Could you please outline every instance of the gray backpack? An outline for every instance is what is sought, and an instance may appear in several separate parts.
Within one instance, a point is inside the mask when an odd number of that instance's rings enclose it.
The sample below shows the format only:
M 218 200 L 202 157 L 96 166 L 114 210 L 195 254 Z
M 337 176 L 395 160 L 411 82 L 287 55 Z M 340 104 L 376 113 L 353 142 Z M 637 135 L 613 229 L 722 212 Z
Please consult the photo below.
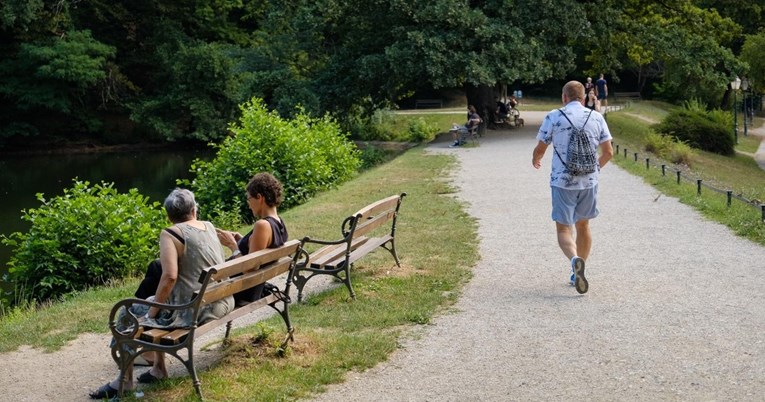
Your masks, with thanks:
M 564 161 L 556 149 L 554 149 L 558 157 L 571 175 L 578 176 L 593 173 L 597 170 L 598 166 L 597 150 L 592 148 L 586 133 L 584 129 L 590 117 L 592 111 L 588 111 L 587 117 L 581 128 L 576 128 L 561 108 L 559 111 L 568 121 L 572 128 L 567 151 L 567 160 Z

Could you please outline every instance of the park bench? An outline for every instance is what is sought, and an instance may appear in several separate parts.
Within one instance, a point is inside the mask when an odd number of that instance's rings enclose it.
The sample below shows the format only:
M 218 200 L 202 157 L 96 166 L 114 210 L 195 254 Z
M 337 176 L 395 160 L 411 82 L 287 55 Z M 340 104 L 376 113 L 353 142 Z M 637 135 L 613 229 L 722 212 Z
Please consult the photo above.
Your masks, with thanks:
M 614 95 L 615 100 L 619 102 L 623 100 L 625 100 L 628 102 L 635 100 L 641 100 L 642 98 L 640 92 L 615 92 Z
M 399 195 L 394 195 L 370 204 L 352 215 L 344 219 L 341 225 L 342 238 L 334 241 L 317 240 L 306 236 L 301 243 L 301 248 L 304 252 L 312 244 L 320 246 L 316 251 L 311 252 L 307 259 L 297 263 L 293 280 L 298 290 L 298 302 L 303 300 L 303 289 L 307 281 L 317 275 L 329 275 L 333 276 L 345 284 L 349 291 L 351 298 L 355 299 L 355 293 L 351 284 L 350 270 L 354 263 L 361 258 L 380 247 L 389 251 L 395 260 L 396 265 L 400 267 L 400 263 L 395 246 L 396 221 L 401 203 L 406 193 Z M 374 237 L 367 236 L 377 229 L 387 224 L 391 229 L 384 234 Z
M 189 303 L 182 305 L 168 305 L 135 298 L 125 299 L 115 304 L 110 313 L 109 324 L 114 340 L 111 352 L 113 358 L 119 367 L 122 380 L 118 393 L 122 396 L 126 375 L 126 370 L 132 366 L 135 358 L 145 352 L 164 352 L 177 358 L 183 363 L 192 378 L 196 393 L 202 398 L 201 383 L 197 376 L 194 364 L 194 339 L 224 324 L 226 325 L 224 343 L 228 340 L 233 321 L 262 307 L 269 306 L 276 310 L 282 317 L 287 327 L 287 334 L 279 350 L 284 349 L 293 336 L 294 329 L 290 322 L 288 306 L 290 302 L 289 293 L 291 285 L 292 271 L 300 254 L 300 240 L 291 240 L 279 248 L 262 250 L 205 269 L 199 279 L 201 288 Z M 201 324 L 197 322 L 201 307 L 247 289 L 263 284 L 268 280 L 289 271 L 284 290 L 272 287 L 269 293 L 264 288 L 264 297 L 243 306 L 237 307 L 224 317 Z M 193 309 L 195 321 L 191 327 L 171 330 L 143 327 L 132 314 L 120 314 L 120 310 L 139 304 L 158 307 L 164 310 L 174 310 Z M 187 351 L 185 361 L 178 353 L 183 350 Z M 124 325 L 118 322 L 121 315 Z
M 442 100 L 438 99 L 417 99 L 415 102 L 415 109 L 424 108 L 442 108 L 443 104 Z

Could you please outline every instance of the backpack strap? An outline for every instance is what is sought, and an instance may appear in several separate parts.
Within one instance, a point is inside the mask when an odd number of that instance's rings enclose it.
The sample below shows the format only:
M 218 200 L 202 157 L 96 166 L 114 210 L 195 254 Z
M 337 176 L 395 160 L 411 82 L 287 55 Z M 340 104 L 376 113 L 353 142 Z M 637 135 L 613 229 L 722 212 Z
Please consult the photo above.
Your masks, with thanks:
M 558 110 L 569 123 L 572 128 L 573 129 L 574 129 L 574 125 L 565 113 L 563 109 L 561 108 L 562 109 L 558 109 Z M 553 148 L 556 154 L 563 164 L 566 169 L 568 169 L 568 167 L 565 162 L 560 155 L 555 147 L 553 145 Z M 586 119 L 580 130 L 582 130 L 583 131 L 592 113 L 592 110 L 588 110 L 588 114 Z

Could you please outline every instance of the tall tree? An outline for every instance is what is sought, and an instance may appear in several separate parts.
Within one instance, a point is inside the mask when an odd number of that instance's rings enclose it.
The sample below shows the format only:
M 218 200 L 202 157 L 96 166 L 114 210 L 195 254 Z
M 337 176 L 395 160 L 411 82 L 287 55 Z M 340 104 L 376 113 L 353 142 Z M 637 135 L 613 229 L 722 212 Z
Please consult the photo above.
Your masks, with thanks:
M 718 14 L 716 10 L 699 7 L 694 0 L 680 0 L 669 2 L 660 2 L 645 0 L 595 0 L 588 16 L 597 34 L 587 42 L 591 51 L 587 59 L 592 65 L 591 72 L 605 71 L 609 72 L 632 71 L 638 79 L 638 89 L 642 91 L 649 80 L 655 80 L 657 94 L 671 100 L 695 97 L 712 103 L 720 97 L 731 77 L 744 68 L 736 59 L 729 46 L 741 32 L 740 27 L 733 21 Z M 604 10 L 608 18 L 599 18 L 600 10 Z

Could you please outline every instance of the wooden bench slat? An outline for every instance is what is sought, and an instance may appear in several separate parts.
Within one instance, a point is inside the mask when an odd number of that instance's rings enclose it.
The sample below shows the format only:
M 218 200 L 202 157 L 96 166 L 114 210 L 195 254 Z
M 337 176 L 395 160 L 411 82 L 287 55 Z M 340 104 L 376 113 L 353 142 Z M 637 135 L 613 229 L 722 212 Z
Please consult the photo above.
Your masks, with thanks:
M 189 334 L 190 330 L 186 329 L 176 329 L 160 337 L 160 344 L 165 345 L 175 345 L 183 341 L 188 334 Z
M 347 248 L 347 243 L 342 243 L 342 244 L 326 246 L 319 250 L 318 249 L 316 254 L 312 253 L 309 258 L 309 262 L 313 268 L 325 268 L 325 265 L 329 262 L 340 258 L 344 258 Z M 369 238 L 362 236 L 354 239 L 351 243 L 351 250 L 352 250 L 365 243 Z
M 140 339 L 147 342 L 155 343 L 159 343 L 162 336 L 163 336 L 170 332 L 170 331 L 162 329 L 157 329 L 156 328 L 152 329 L 144 330 L 142 334 L 140 335 Z
M 267 265 L 255 271 L 246 272 L 241 277 L 230 278 L 218 283 L 209 286 L 204 295 L 203 305 L 212 303 L 243 290 L 251 288 L 267 281 L 288 271 L 291 267 L 292 259 L 288 257 L 282 257 L 279 261 Z
M 388 242 L 394 238 L 389 235 L 385 235 L 387 236 L 371 238 L 368 242 L 361 247 L 357 249 L 352 252 L 349 258 L 349 264 L 353 263 L 357 260 L 375 250 L 382 245 Z
M 359 259 L 373 251 L 394 238 L 389 235 L 385 235 L 387 236 L 370 238 L 362 245 L 351 252 L 347 262 L 348 264 L 352 264 Z M 334 269 L 346 262 L 344 254 L 335 259 L 325 262 L 323 268 L 328 269 Z
M 266 249 L 251 253 L 247 255 L 225 262 L 214 267 L 208 268 L 208 270 L 213 269 L 217 271 L 213 276 L 213 280 L 217 281 L 228 278 L 234 275 L 255 269 L 268 262 L 272 261 L 277 258 L 281 258 L 294 254 L 300 244 L 300 240 L 292 240 L 287 242 L 282 246 L 276 249 Z
M 358 211 L 352 215 L 357 216 L 361 215 L 362 219 L 366 219 L 367 217 L 376 215 L 383 211 L 394 209 L 395 210 L 399 202 L 400 196 L 398 195 L 394 195 L 378 201 Z
M 362 236 L 367 234 L 386 223 L 395 216 L 396 212 L 395 210 L 390 210 L 383 214 L 380 214 L 370 219 L 358 223 L 354 232 L 354 236 Z

